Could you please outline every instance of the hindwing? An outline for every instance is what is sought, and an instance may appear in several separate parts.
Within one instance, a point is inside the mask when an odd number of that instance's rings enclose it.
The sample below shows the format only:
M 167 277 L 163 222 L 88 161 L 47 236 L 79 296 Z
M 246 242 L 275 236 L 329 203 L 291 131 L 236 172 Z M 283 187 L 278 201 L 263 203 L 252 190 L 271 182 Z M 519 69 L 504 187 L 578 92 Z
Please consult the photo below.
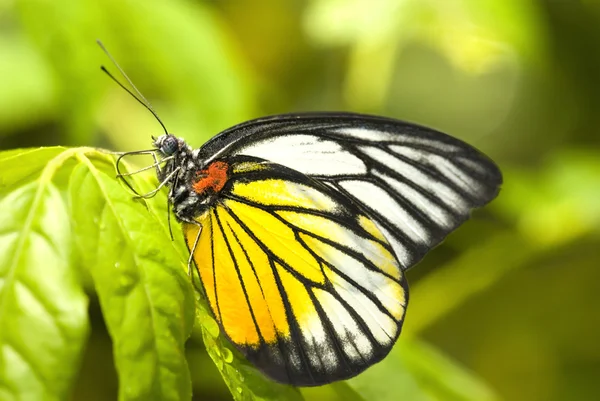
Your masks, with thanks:
M 392 247 L 377 225 L 349 199 L 330 187 L 287 167 L 255 158 L 239 156 L 230 158 L 231 174 L 215 205 L 197 219 L 202 228 L 193 256 L 210 307 L 225 334 L 245 356 L 268 376 L 278 381 L 303 386 L 318 385 L 354 376 L 385 356 L 399 335 L 408 299 L 408 290 L 402 269 Z M 189 248 L 193 250 L 200 226 L 186 223 L 184 229 Z

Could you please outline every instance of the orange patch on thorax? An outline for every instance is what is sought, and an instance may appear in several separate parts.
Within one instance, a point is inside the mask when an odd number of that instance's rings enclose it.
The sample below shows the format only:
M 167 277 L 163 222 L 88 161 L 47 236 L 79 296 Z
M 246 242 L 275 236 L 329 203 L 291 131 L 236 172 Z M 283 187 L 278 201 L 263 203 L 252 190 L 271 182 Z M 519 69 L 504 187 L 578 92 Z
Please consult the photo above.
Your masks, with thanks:
M 228 177 L 228 171 L 229 167 L 228 163 L 221 161 L 215 161 L 208 165 L 207 168 L 197 172 L 198 180 L 191 185 L 196 193 L 203 193 L 209 189 L 215 192 L 219 192 L 223 188 L 227 181 Z

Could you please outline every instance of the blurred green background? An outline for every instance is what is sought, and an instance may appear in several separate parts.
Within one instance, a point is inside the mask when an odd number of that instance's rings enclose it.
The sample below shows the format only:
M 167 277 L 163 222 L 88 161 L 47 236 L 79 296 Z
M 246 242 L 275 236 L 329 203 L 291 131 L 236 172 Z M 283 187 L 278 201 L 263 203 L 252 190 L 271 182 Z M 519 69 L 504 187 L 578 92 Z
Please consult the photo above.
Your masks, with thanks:
M 100 38 L 155 108 L 170 131 L 198 146 L 222 129 L 251 118 L 283 112 L 339 110 L 380 114 L 431 126 L 473 144 L 496 160 L 506 176 L 500 197 L 450 237 L 409 274 L 411 301 L 398 354 L 421 373 L 398 381 L 403 400 L 600 400 L 600 134 L 600 2 L 593 0 L 303 0 L 207 1 L 79 0 L 1 0 L 0 5 L 0 149 L 48 145 L 95 146 L 122 151 L 149 148 L 150 135 L 162 133 L 154 118 L 98 69 L 103 64 L 114 70 L 94 41 Z M 92 333 L 73 400 L 115 400 L 117 387 L 110 346 L 97 302 L 91 301 Z M 196 399 L 232 399 L 196 335 L 187 345 Z M 307 399 L 345 399 L 334 387 L 303 391 Z M 421 355 L 408 345 L 418 342 Z

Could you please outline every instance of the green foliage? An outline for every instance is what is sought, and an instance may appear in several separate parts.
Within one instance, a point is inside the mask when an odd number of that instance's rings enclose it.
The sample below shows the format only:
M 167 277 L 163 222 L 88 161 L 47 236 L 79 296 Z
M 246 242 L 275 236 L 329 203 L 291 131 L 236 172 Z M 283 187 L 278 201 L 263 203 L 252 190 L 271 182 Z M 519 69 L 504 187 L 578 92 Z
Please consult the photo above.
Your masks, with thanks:
M 191 384 L 184 352 L 184 344 L 191 330 L 194 317 L 194 298 L 182 261 L 165 232 L 141 203 L 133 201 L 117 182 L 114 175 L 113 158 L 94 150 L 82 148 L 65 150 L 51 149 L 6 152 L 1 159 L 7 161 L 19 155 L 31 161 L 30 169 L 23 169 L 15 162 L 3 171 L 13 180 L 2 187 L 4 191 L 12 189 L 2 200 L 3 254 L 0 299 L 1 349 L 2 389 L 7 395 L 2 399 L 65 399 L 71 391 L 87 336 L 88 321 L 86 312 L 88 300 L 84 293 L 80 273 L 89 274 L 101 305 L 106 323 L 114 345 L 114 359 L 122 385 L 119 398 L 123 400 L 146 399 L 180 400 L 191 398 Z M 71 177 L 66 181 L 60 178 L 65 172 Z M 20 187 L 16 183 L 34 180 Z
M 37 399 L 62 400 L 68 394 L 77 373 L 77 369 L 87 334 L 88 326 L 86 314 L 87 300 L 78 281 L 78 273 L 72 264 L 70 252 L 72 245 L 67 208 L 58 190 L 45 173 L 37 183 L 31 183 L 17 188 L 0 202 L 0 224 L 2 231 L 0 238 L 0 349 L 0 399 Z
M 319 400 L 518 400 L 529 401 L 596 400 L 600 357 L 596 301 L 600 280 L 597 251 L 600 240 L 600 143 L 598 134 L 600 99 L 600 8 L 594 1 L 554 2 L 539 0 L 404 0 L 218 1 L 16 0 L 0 3 L 0 150 L 0 198 L 0 400 L 214 399 Z M 410 272 L 411 300 L 402 336 L 388 358 L 352 380 L 318 388 L 298 389 L 270 382 L 245 361 L 222 336 L 203 299 L 186 275 L 188 252 L 177 224 L 173 222 L 174 241 L 170 238 L 164 192 L 147 202 L 136 200 L 115 180 L 114 157 L 96 149 L 56 147 L 85 145 L 121 150 L 148 149 L 150 135 L 162 133 L 150 114 L 98 71 L 102 64 L 115 71 L 94 41 L 101 39 L 159 113 L 169 130 L 197 146 L 219 131 L 253 116 L 311 110 L 345 110 L 380 114 L 430 125 L 472 143 L 498 161 L 506 179 L 500 197 L 457 231 Z M 136 188 L 146 192 L 157 186 L 151 173 L 134 176 Z
M 191 394 L 189 374 L 184 356 L 183 344 L 189 335 L 193 319 L 193 297 L 186 279 L 181 273 L 181 262 L 176 251 L 169 246 L 170 240 L 155 220 L 150 218 L 140 203 L 133 201 L 114 179 L 114 174 L 109 174 L 96 166 L 87 158 L 73 170 L 68 190 L 73 220 L 73 231 L 79 246 L 82 262 L 88 269 L 94 283 L 109 331 L 113 340 L 115 361 L 120 381 L 128 384 L 122 387 L 120 399 L 153 399 L 176 400 L 189 398 Z

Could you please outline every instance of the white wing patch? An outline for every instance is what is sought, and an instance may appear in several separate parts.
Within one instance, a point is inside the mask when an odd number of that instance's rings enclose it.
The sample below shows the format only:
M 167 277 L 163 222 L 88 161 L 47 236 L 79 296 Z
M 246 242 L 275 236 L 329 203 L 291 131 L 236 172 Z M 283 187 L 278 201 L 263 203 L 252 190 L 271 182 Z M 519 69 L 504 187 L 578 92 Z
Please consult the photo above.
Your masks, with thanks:
M 317 299 L 326 310 L 330 311 L 328 317 L 331 322 L 340 341 L 339 341 L 346 356 L 351 360 L 355 362 L 369 359 L 373 352 L 373 345 L 361 331 L 355 319 L 353 319 L 347 310 L 333 295 L 326 291 L 318 289 L 314 289 L 313 291 Z
M 421 145 L 430 147 L 441 151 L 448 152 L 458 151 L 461 149 L 455 146 L 415 135 L 406 135 L 399 137 L 397 133 L 393 133 L 385 131 L 380 131 L 363 128 L 342 128 L 335 130 L 335 132 L 349 137 L 376 142 L 387 141 L 412 145 Z
M 439 155 L 431 153 L 426 153 L 423 151 L 410 148 L 403 146 L 391 145 L 389 148 L 395 153 L 406 157 L 418 163 L 436 168 L 450 181 L 457 185 L 462 187 L 472 194 L 477 194 L 480 190 L 480 184 L 464 170 L 462 170 L 450 160 Z
M 347 137 L 362 140 L 378 142 L 379 141 L 386 141 L 393 140 L 395 135 L 391 133 L 384 131 L 380 131 L 374 130 L 358 127 L 345 127 L 334 130 L 335 133 L 341 134 Z
M 357 199 L 363 199 L 368 197 L 375 202 L 368 204 L 370 208 L 375 210 L 415 242 L 424 243 L 429 243 L 429 235 L 425 227 L 418 222 L 410 213 L 393 199 L 386 190 L 370 182 L 355 180 L 350 180 L 346 181 L 341 181 L 340 185 Z
M 464 210 L 467 202 L 457 191 L 435 177 L 419 168 L 404 161 L 378 148 L 372 147 L 361 147 L 361 150 L 372 159 L 379 162 L 398 173 L 409 181 L 414 183 L 420 186 L 428 192 L 443 200 L 443 203 L 457 212 Z
M 397 336 L 399 328 L 396 322 L 390 317 L 382 312 L 377 305 L 355 287 L 339 276 L 329 272 L 328 277 L 334 284 L 334 287 L 343 300 L 350 305 L 351 309 L 358 312 L 366 324 L 369 330 L 377 342 L 382 345 L 388 345 L 392 343 Z
M 397 193 L 402 195 L 406 200 L 412 204 L 418 209 L 426 212 L 436 224 L 442 227 L 449 227 L 455 222 L 453 216 L 437 204 L 407 184 L 382 173 L 377 170 L 373 170 L 373 176 L 380 178 L 384 181 Z
M 379 222 L 374 221 L 378 228 L 386 238 L 392 247 L 397 258 L 403 268 L 406 269 L 414 264 L 414 252 L 409 247 L 406 242 L 401 242 L 396 235 L 392 234 L 392 232 L 388 230 Z
M 330 175 L 349 174 L 366 174 L 367 168 L 364 162 L 356 156 L 344 150 L 338 142 L 311 135 L 286 135 L 267 139 L 253 144 L 249 147 L 242 149 L 236 153 L 260 158 L 284 165 L 308 175 L 319 175 L 325 171 Z
M 328 373 L 332 372 L 338 367 L 340 363 L 332 347 L 328 346 L 329 337 L 327 335 L 323 327 L 323 322 L 319 316 L 315 314 L 301 329 L 305 348 L 311 364 L 314 368 Z

